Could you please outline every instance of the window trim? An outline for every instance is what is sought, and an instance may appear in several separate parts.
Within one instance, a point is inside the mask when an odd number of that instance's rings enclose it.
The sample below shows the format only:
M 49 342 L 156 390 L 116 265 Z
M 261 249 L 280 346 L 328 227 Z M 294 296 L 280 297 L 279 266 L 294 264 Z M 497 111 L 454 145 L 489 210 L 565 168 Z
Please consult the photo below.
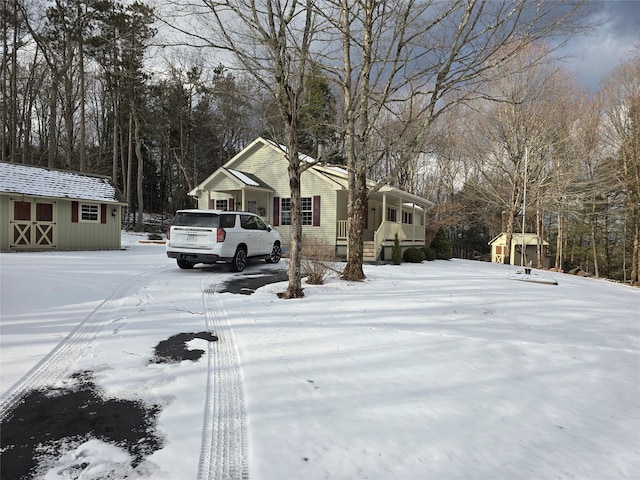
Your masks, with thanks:
M 86 203 L 80 202 L 78 205 L 78 222 L 81 223 L 97 224 L 102 223 L 102 209 L 100 204 L 90 203 Z M 95 218 L 86 218 L 85 215 L 86 213 L 89 217 L 95 215 Z M 86 212 L 85 211 L 85 207 L 91 210 Z

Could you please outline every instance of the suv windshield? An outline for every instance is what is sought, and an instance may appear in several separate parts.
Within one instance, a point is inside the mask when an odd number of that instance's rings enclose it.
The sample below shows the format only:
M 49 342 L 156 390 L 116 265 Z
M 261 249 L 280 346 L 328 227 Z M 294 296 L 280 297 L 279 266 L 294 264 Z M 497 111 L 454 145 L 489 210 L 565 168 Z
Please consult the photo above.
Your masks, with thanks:
M 192 212 L 178 212 L 175 216 L 172 225 L 179 226 L 206 227 L 213 228 L 217 228 L 219 224 L 219 216 L 216 214 Z

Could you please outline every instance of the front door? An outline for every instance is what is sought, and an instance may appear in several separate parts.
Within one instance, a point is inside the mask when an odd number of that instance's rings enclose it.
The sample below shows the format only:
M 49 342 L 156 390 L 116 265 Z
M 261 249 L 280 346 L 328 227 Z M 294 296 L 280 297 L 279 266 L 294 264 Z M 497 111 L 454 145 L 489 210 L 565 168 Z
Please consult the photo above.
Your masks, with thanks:
M 31 200 L 11 200 L 11 229 L 10 248 L 51 248 L 55 247 L 55 203 L 35 199 Z

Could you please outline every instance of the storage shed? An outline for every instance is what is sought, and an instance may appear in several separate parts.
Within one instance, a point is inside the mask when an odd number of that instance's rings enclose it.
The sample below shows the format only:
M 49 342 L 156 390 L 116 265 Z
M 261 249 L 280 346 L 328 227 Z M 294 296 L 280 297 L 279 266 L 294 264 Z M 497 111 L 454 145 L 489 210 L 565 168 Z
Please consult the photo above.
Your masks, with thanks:
M 542 264 L 544 268 L 550 268 L 551 259 L 547 254 L 548 242 L 547 242 L 534 233 L 524 233 L 525 253 L 525 265 L 537 266 L 538 262 L 537 257 L 537 247 L 541 241 L 543 247 L 543 253 Z M 489 243 L 491 247 L 491 261 L 494 263 L 505 263 L 506 250 L 506 233 L 503 232 L 492 239 Z M 511 253 L 509 261 L 510 265 L 521 265 L 522 257 L 522 246 L 523 242 L 522 233 L 513 233 L 511 243 Z
M 108 177 L 92 175 L 13 163 L 0 162 L 0 251 L 37 250 L 103 250 L 121 248 L 121 233 L 122 207 L 127 205 L 121 199 L 117 190 Z

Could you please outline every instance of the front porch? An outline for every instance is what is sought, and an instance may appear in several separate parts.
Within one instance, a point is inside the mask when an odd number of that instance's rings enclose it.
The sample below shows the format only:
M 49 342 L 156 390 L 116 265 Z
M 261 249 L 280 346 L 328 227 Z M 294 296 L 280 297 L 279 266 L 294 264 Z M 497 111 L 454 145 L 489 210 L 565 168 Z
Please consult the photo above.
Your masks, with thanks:
M 420 248 L 425 246 L 425 212 L 433 205 L 429 201 L 417 196 L 390 186 L 385 186 L 371 193 L 368 203 L 363 234 L 363 261 L 372 262 L 391 259 L 396 233 L 402 250 L 412 247 Z M 343 219 L 337 220 L 336 239 L 336 253 L 340 256 L 346 256 L 347 249 L 348 223 L 345 210 Z
M 364 233 L 363 254 L 363 261 L 368 262 L 374 262 L 384 260 L 390 260 L 395 240 L 395 234 L 397 233 L 402 250 L 412 247 L 421 248 L 425 246 L 425 232 L 424 227 L 416 228 L 420 226 L 402 224 L 395 222 L 382 222 L 376 230 L 366 229 Z M 347 250 L 347 236 L 348 228 L 346 219 L 337 222 L 336 252 L 338 256 L 346 256 Z

